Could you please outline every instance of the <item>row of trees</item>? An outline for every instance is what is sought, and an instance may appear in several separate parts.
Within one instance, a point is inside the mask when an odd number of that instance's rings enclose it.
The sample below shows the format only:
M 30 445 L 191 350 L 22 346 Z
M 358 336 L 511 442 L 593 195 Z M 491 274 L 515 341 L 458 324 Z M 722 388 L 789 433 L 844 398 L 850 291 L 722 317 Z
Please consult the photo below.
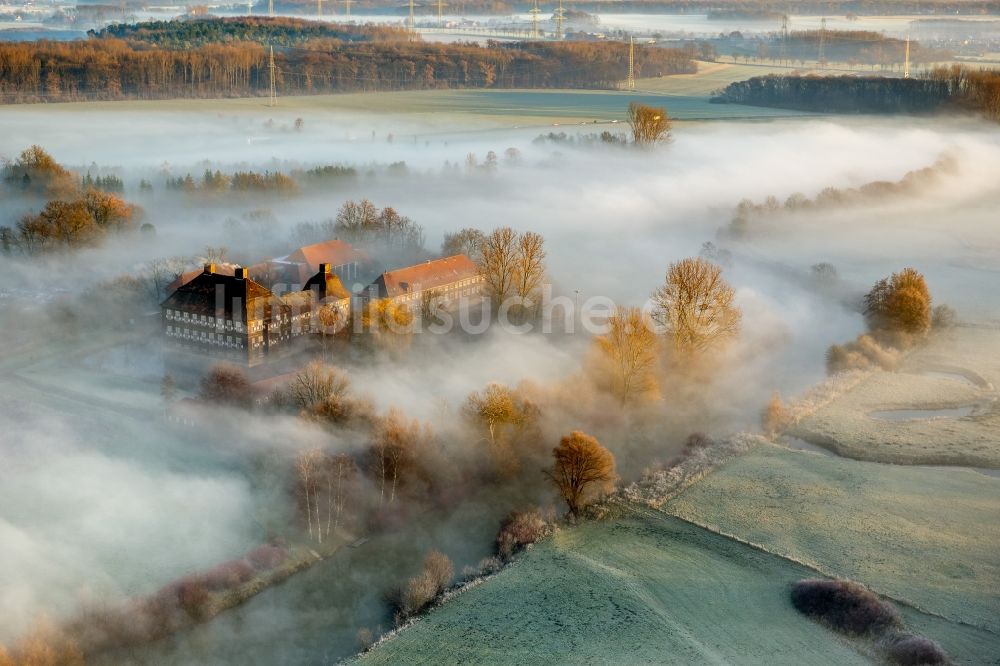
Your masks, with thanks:
M 738 238 L 744 237 L 753 231 L 754 221 L 784 214 L 791 214 L 883 202 L 888 198 L 911 195 L 916 196 L 923 194 L 943 176 L 956 172 L 957 162 L 952 156 L 945 156 L 929 166 L 907 172 L 899 181 L 873 181 L 857 187 L 849 188 L 826 187 L 811 199 L 801 192 L 794 193 L 781 202 L 777 197 L 769 196 L 759 203 L 745 198 L 738 203 L 725 233 Z
M 366 91 L 470 87 L 479 88 L 604 88 L 616 86 L 627 70 L 628 46 L 620 42 L 510 43 L 489 42 L 486 46 L 390 40 L 354 42 L 323 38 L 305 42 L 302 46 L 275 51 L 277 91 L 282 95 L 346 91 Z M 270 84 L 267 52 L 260 43 L 247 41 L 205 44 L 188 48 L 153 48 L 141 41 L 97 38 L 72 42 L 9 42 L 0 44 L 0 98 L 8 102 L 57 101 L 61 100 L 233 96 L 266 95 Z M 692 73 L 696 67 L 687 52 L 678 49 L 644 48 L 636 54 L 636 71 L 648 74 Z
M 409 41 L 412 34 L 402 28 L 369 24 L 337 24 L 299 19 L 283 16 L 237 16 L 204 18 L 180 21 L 152 21 L 129 24 L 112 24 L 98 31 L 88 31 L 88 35 L 93 38 L 126 40 L 151 44 L 161 48 L 185 48 L 231 42 L 253 42 L 278 46 L 295 46 L 317 38 L 334 39 L 346 42 L 385 41 Z
M 167 177 L 165 184 L 167 189 L 192 193 L 198 192 L 209 193 L 235 192 L 276 193 L 287 195 L 296 194 L 299 188 L 295 180 L 289 176 L 279 171 L 266 171 L 262 173 L 250 171 L 238 171 L 230 175 L 218 171 L 205 170 L 200 182 L 195 180 L 190 173 L 182 177 Z
M 837 113 L 928 113 L 946 109 L 967 109 L 982 113 L 990 119 L 1000 120 L 1000 70 L 975 70 L 960 66 L 938 68 L 913 78 L 829 76 L 769 75 L 730 84 L 711 101 L 719 103 L 732 103 Z

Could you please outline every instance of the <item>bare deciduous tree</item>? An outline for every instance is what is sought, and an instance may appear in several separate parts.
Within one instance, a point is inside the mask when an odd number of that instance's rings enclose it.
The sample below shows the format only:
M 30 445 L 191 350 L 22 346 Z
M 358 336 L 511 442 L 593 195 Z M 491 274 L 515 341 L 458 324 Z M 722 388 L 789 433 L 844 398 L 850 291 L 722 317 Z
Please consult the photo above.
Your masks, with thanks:
M 480 269 L 483 273 L 487 295 L 492 298 L 496 307 L 514 293 L 514 288 L 517 263 L 517 234 L 512 228 L 502 227 L 495 230 L 486 236 L 482 245 Z
M 721 278 L 722 268 L 700 258 L 690 258 L 670 264 L 664 284 L 653 293 L 655 308 L 652 316 L 664 329 L 678 352 L 695 354 L 738 334 L 742 317 L 739 309 L 734 303 L 735 291 Z
M 301 369 L 296 375 L 289 388 L 291 396 L 297 407 L 302 410 L 307 410 L 331 398 L 343 399 L 350 387 L 350 381 L 346 374 L 319 361 L 312 361 Z
M 538 296 L 545 274 L 545 261 L 544 237 L 531 231 L 519 234 L 509 227 L 494 229 L 484 240 L 479 264 L 484 277 L 486 294 L 490 297 L 493 307 L 498 310 L 508 299 L 516 297 L 522 300 L 512 310 L 517 316 L 522 316 L 537 308 L 540 300 Z
M 617 478 L 613 455 L 594 438 L 579 431 L 573 431 L 571 434 L 562 438 L 559 445 L 553 449 L 554 464 L 552 468 L 544 472 L 554 484 L 562 497 L 566 501 L 570 512 L 574 517 L 579 516 L 580 511 L 597 496 L 610 492 L 614 487 Z
M 445 234 L 441 249 L 441 253 L 444 257 L 464 254 L 478 264 L 481 260 L 481 252 L 486 236 L 482 231 L 474 228 L 465 228 L 456 232 Z
M 654 390 L 657 384 L 653 373 L 657 360 L 657 341 L 655 332 L 640 308 L 634 307 L 617 307 L 608 322 L 609 331 L 596 339 L 596 344 L 608 366 L 611 374 L 611 392 L 619 398 L 623 406 L 627 404 L 637 397 Z
M 229 405 L 239 407 L 250 407 L 252 400 L 251 385 L 244 372 L 238 367 L 220 364 L 213 367 L 201 381 L 200 398 L 207 402 Z
M 391 409 L 388 414 L 377 422 L 373 432 L 370 451 L 371 469 L 379 484 L 380 505 L 386 501 L 386 491 L 388 486 L 388 503 L 394 502 L 397 488 L 402 481 L 408 468 L 412 466 L 420 444 L 425 435 L 421 430 L 420 424 L 415 420 L 408 423 L 402 413 L 395 409 Z
M 665 108 L 657 108 L 635 102 L 630 102 L 627 113 L 627 120 L 631 128 L 634 144 L 641 146 L 649 146 L 669 140 L 672 122 Z

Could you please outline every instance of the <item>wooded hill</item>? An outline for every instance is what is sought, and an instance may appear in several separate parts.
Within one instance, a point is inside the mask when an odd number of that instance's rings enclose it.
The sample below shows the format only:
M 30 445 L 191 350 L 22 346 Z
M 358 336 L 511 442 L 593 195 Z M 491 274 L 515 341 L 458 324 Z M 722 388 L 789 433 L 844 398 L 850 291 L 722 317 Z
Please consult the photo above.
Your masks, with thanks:
M 0 43 L 0 99 L 7 103 L 54 101 L 266 96 L 269 86 L 268 53 L 264 43 L 244 40 L 244 36 L 270 36 L 285 44 L 274 47 L 278 95 L 313 94 L 334 92 L 453 88 L 610 88 L 625 80 L 629 45 L 618 42 L 541 42 L 469 44 L 426 43 L 413 36 L 401 41 L 398 30 L 337 26 L 287 18 L 248 17 L 242 18 L 150 23 L 105 30 L 84 41 Z M 647 47 L 636 51 L 636 75 L 692 73 L 697 70 L 688 50 Z M 125 39 L 111 37 L 119 32 Z
M 882 77 L 769 75 L 730 84 L 711 101 L 719 103 L 733 103 L 834 113 L 929 113 L 944 110 L 969 110 L 981 113 L 992 120 L 1000 121 L 1000 70 L 978 70 L 957 66 L 937 68 L 910 79 Z

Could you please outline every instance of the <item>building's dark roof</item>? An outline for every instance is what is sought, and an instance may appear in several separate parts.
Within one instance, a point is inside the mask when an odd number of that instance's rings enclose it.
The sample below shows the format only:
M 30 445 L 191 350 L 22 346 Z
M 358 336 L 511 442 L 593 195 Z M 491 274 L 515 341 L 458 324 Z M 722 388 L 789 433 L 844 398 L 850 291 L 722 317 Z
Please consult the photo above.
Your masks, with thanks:
M 243 279 L 214 272 L 204 271 L 178 288 L 161 305 L 165 308 L 180 310 L 202 315 L 236 319 L 240 321 L 247 321 L 247 311 L 253 312 L 253 318 L 269 318 L 276 304 L 280 309 L 287 308 L 269 290 L 251 279 Z
M 385 272 L 376 279 L 374 283 L 379 298 L 394 297 L 413 292 L 429 290 L 467 278 L 474 277 L 480 273 L 477 265 L 466 255 L 462 254 L 426 262 L 408 267 Z

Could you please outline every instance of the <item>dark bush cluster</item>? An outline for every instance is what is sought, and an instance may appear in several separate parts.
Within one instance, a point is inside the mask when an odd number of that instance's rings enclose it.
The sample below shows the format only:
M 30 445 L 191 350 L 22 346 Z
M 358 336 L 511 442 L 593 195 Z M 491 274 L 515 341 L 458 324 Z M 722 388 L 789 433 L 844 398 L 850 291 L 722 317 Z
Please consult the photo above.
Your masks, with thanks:
M 824 622 L 836 630 L 853 635 L 877 634 L 891 628 L 901 626 L 900 617 L 894 607 L 881 599 L 863 585 L 849 581 L 833 580 L 807 579 L 794 584 L 791 594 L 792 604 L 799 612 Z
M 884 654 L 888 662 L 902 666 L 934 666 L 948 664 L 949 662 L 947 655 L 938 643 L 923 636 L 906 633 L 900 633 L 887 637 L 883 643 Z

